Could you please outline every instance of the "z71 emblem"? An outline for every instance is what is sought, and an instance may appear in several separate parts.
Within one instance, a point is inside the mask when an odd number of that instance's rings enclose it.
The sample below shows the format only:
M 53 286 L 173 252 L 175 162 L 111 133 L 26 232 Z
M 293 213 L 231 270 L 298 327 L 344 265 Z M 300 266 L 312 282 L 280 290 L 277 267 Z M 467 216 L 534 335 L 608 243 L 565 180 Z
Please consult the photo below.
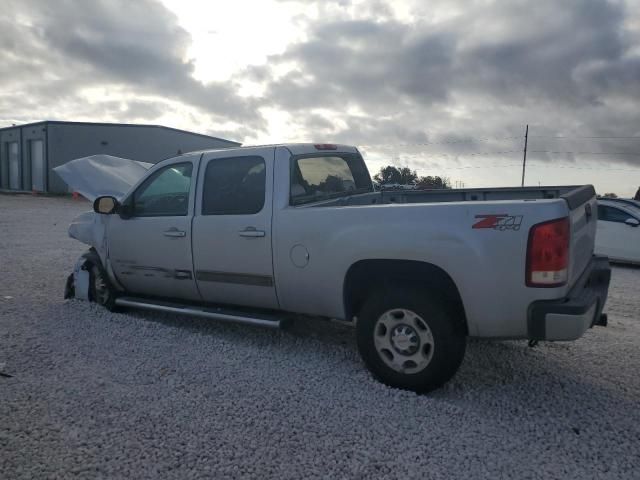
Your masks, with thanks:
M 506 214 L 492 214 L 488 215 L 476 215 L 475 218 L 481 220 L 472 225 L 472 229 L 491 229 L 503 231 L 506 230 L 512 230 L 519 231 L 522 222 L 523 216 L 520 215 L 514 216 Z

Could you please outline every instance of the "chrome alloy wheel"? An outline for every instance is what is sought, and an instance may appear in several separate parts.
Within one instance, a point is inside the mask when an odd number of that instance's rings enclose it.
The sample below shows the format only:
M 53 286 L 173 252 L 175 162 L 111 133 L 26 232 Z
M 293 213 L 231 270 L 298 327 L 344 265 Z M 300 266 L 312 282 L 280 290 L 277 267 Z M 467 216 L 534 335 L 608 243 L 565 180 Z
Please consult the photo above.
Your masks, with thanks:
M 418 373 L 428 366 L 433 356 L 434 342 L 432 333 L 426 322 L 415 312 L 405 309 L 394 309 L 385 312 L 377 319 L 374 330 L 374 344 L 379 355 L 386 365 L 398 372 L 406 374 Z

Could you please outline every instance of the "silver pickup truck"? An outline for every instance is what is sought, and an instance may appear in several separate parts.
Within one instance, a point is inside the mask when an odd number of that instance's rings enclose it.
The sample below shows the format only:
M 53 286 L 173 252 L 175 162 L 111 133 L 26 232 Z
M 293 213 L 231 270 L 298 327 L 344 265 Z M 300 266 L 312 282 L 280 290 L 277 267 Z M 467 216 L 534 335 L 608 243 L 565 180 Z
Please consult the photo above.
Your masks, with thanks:
M 78 159 L 55 170 L 71 187 L 94 201 L 94 211 L 80 216 L 70 227 L 70 235 L 90 245 L 67 282 L 66 295 L 95 301 L 110 309 L 130 307 L 197 315 L 222 320 L 277 327 L 293 315 L 337 319 L 355 324 L 360 355 L 375 377 L 388 385 L 423 392 L 437 388 L 453 376 L 463 359 L 467 337 L 542 340 L 576 340 L 591 326 L 607 324 L 603 311 L 611 275 L 607 257 L 593 256 L 597 206 L 593 186 L 568 186 L 408 191 L 374 191 L 364 160 L 355 147 L 329 144 L 289 144 L 194 152 L 166 160 L 152 166 L 111 157 Z

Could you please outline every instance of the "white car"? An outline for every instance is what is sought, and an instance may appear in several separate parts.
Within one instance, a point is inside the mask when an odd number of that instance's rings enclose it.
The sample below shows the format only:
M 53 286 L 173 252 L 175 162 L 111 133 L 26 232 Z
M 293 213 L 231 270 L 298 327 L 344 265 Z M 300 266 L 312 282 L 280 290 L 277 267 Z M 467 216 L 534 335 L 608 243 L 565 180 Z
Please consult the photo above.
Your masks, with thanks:
M 611 261 L 626 262 L 640 265 L 640 209 L 631 205 L 611 200 L 598 200 L 598 216 L 596 242 L 595 252 L 609 257 Z
M 625 206 L 630 206 L 636 208 L 640 208 L 640 200 L 637 200 L 625 198 L 618 198 L 602 197 L 598 196 L 597 198 L 599 202 L 600 201 L 612 202 L 615 204 Z

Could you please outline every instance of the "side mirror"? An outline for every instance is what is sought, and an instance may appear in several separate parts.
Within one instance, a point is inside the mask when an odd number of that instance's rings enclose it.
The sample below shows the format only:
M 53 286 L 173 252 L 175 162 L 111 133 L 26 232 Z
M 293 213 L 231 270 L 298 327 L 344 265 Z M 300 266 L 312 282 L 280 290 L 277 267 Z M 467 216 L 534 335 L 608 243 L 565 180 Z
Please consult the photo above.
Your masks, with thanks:
M 634 218 L 629 218 L 624 222 L 628 225 L 632 227 L 637 227 L 640 225 L 640 221 Z
M 103 196 L 96 198 L 93 204 L 93 208 L 94 212 L 101 214 L 111 214 L 115 213 L 119 204 L 116 198 L 111 196 Z

